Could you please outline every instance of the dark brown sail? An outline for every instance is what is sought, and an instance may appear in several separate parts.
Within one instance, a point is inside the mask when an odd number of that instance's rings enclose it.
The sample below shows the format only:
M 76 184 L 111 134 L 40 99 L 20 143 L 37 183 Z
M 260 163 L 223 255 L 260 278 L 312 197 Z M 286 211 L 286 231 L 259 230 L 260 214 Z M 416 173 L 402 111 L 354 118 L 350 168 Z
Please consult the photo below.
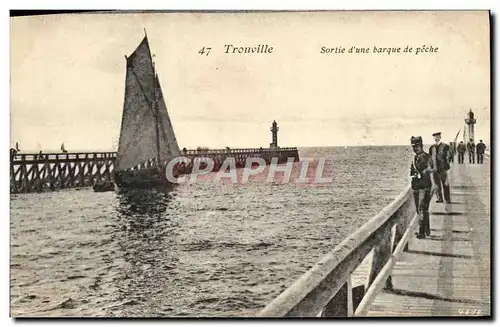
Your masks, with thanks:
M 133 53 L 127 59 L 125 90 L 125 95 L 121 128 L 115 170 L 115 179 L 119 185 L 129 184 L 135 187 L 142 183 L 154 183 L 157 179 L 161 183 L 165 178 L 163 169 L 168 161 L 180 154 L 179 148 L 168 113 L 158 77 L 155 72 L 147 37 L 145 37 Z M 153 163 L 154 167 L 146 163 Z
M 180 156 L 180 150 L 178 145 L 170 118 L 168 113 L 163 95 L 158 77 L 156 75 L 156 84 L 157 100 L 156 104 L 159 116 L 159 129 L 160 133 L 159 137 L 160 141 L 160 157 L 162 161 L 167 161 L 174 157 Z

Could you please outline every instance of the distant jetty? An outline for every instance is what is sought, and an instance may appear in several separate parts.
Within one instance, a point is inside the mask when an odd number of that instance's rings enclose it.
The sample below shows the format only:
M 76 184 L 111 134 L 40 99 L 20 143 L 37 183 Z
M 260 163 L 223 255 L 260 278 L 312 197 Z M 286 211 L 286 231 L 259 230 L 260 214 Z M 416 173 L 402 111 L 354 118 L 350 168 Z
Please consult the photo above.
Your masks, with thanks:
M 97 182 L 114 182 L 113 174 L 116 157 L 116 152 L 98 152 L 76 153 L 18 153 L 12 156 L 10 162 L 10 192 L 14 194 L 51 191 L 70 188 L 90 187 Z M 278 158 L 278 164 L 286 163 L 289 158 L 294 158 L 294 162 L 300 161 L 297 147 L 280 148 L 276 147 L 265 148 L 211 149 L 183 150 L 182 156 L 188 158 L 193 162 L 196 158 L 211 158 L 215 164 L 212 171 L 218 171 L 224 161 L 228 158 L 234 158 L 236 168 L 241 168 L 245 166 L 247 158 L 263 158 L 267 164 L 271 163 L 272 158 Z M 190 173 L 191 165 L 185 173 Z

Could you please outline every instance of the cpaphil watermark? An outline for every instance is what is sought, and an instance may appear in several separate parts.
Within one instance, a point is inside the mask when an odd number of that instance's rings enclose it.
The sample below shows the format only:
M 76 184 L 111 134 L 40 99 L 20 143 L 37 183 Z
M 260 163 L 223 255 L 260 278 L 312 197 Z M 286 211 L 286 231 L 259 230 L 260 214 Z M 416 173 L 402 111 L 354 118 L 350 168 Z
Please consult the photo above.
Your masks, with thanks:
M 249 157 L 244 160 L 237 161 L 234 157 L 229 157 L 221 162 L 209 157 L 197 157 L 192 160 L 187 157 L 177 157 L 168 162 L 166 166 L 166 177 L 169 182 L 179 184 L 205 182 L 236 183 L 247 183 L 255 181 L 263 181 L 269 183 L 276 183 L 280 184 L 289 183 L 304 184 L 308 185 L 333 183 L 333 160 L 326 158 L 303 158 L 296 163 L 294 157 L 282 158 L 274 157 L 267 160 L 259 157 Z

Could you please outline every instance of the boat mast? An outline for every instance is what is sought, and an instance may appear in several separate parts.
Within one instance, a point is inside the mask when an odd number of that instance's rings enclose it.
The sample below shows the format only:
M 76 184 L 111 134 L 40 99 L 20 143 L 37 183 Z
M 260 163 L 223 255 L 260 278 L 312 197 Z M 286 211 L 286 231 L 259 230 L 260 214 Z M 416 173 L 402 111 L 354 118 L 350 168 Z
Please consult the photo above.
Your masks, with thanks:
M 160 153 L 160 145 L 159 124 L 159 106 L 155 103 L 157 102 L 156 95 L 156 79 L 155 64 L 153 60 L 153 56 L 150 52 L 153 71 L 153 90 L 152 105 L 152 109 L 154 113 L 155 121 L 156 145 L 157 155 L 157 162 L 158 168 L 160 165 L 161 158 Z M 146 31 L 145 29 L 146 39 L 147 37 Z

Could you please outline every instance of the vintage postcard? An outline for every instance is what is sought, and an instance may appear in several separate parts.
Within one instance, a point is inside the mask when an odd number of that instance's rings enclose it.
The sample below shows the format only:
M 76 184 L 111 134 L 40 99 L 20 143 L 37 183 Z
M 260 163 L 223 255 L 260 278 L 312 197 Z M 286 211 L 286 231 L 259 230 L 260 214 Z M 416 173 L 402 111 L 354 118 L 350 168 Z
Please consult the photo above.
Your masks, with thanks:
M 10 22 L 10 194 L 10 310 L 12 317 L 375 317 L 491 317 L 491 192 L 490 11 L 384 11 L 118 12 L 11 15 Z

